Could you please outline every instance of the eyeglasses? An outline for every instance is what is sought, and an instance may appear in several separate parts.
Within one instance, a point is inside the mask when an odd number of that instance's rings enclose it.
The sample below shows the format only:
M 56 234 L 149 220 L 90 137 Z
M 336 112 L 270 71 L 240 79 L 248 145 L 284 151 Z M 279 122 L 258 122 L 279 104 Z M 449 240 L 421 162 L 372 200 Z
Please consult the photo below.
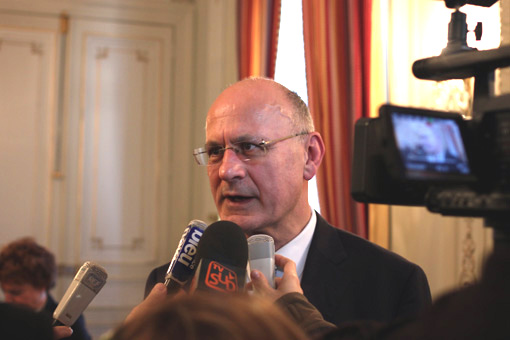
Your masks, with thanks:
M 194 149 L 193 155 L 197 163 L 203 166 L 216 164 L 222 161 L 225 150 L 233 150 L 240 159 L 245 162 L 253 159 L 265 156 L 269 150 L 269 146 L 281 141 L 308 134 L 308 131 L 299 133 L 276 139 L 268 141 L 263 141 L 259 143 L 255 143 L 243 141 L 232 143 L 232 146 L 225 146 L 227 147 L 217 146 L 205 147 Z

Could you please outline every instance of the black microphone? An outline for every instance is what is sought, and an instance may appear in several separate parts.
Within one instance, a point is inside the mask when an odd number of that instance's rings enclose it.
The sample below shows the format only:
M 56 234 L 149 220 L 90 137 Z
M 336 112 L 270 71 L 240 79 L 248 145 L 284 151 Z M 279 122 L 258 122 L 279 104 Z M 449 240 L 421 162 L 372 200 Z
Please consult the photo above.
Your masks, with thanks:
M 218 221 L 210 225 L 204 233 L 198 245 L 197 258 L 200 262 L 195 275 L 196 279 L 195 285 L 197 290 L 205 291 L 228 292 L 238 292 L 243 290 L 246 278 L 246 269 L 248 257 L 248 247 L 246 238 L 244 233 L 238 225 L 229 221 Z
M 198 244 L 207 225 L 205 222 L 198 220 L 192 220 L 185 229 L 165 276 L 165 284 L 167 287 L 167 294 L 175 294 L 181 287 L 185 285 L 194 274 L 196 269 L 196 256 Z
M 104 268 L 97 264 L 87 261 L 82 266 L 74 278 L 54 312 L 53 317 L 54 321 L 53 326 L 60 325 L 70 326 L 74 324 L 75 322 L 106 283 L 107 274 Z

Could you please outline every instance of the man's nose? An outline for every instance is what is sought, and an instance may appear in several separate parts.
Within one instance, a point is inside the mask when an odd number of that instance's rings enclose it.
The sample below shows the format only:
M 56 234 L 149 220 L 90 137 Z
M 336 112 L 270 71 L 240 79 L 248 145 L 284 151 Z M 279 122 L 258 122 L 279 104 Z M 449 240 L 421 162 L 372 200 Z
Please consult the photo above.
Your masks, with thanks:
M 246 172 L 245 163 L 242 159 L 242 153 L 235 152 L 237 151 L 233 148 L 229 148 L 224 151 L 224 153 L 219 170 L 219 175 L 222 180 L 231 180 L 237 178 L 241 178 L 245 176 Z

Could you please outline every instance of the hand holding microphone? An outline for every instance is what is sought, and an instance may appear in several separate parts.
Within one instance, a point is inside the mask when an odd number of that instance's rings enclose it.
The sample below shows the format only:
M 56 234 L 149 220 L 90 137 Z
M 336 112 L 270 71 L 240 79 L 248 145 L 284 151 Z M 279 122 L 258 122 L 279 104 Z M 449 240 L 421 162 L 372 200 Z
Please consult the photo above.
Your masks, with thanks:
M 283 276 L 280 278 L 275 278 L 275 283 L 276 289 L 270 286 L 269 282 L 261 272 L 257 270 L 252 270 L 250 274 L 251 280 L 251 285 L 254 289 L 255 293 L 268 298 L 274 301 L 286 294 L 295 292 L 303 294 L 303 291 L 300 285 L 300 281 L 296 269 L 295 263 L 291 260 L 281 255 L 275 254 L 275 263 L 279 268 L 283 268 Z
M 73 331 L 71 327 L 65 326 L 53 326 L 53 337 L 55 340 L 62 339 L 70 337 L 73 333 Z
M 159 304 L 166 300 L 167 294 L 167 287 L 162 283 L 156 283 L 148 295 L 139 305 L 135 306 L 127 316 L 124 321 L 125 324 L 135 319 L 140 318 L 149 313 Z

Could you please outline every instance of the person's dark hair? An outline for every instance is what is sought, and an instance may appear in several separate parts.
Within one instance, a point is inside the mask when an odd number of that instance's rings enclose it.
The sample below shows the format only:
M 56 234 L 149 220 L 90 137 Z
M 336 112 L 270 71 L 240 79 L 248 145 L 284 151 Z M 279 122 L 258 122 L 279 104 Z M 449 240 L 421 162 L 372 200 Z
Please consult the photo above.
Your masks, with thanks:
M 56 273 L 56 263 L 54 255 L 50 251 L 38 244 L 31 237 L 27 237 L 12 242 L 6 245 L 0 252 L 0 282 L 6 282 L 18 284 L 29 284 L 36 288 L 43 288 L 47 290 L 51 288 L 55 285 Z
M 307 340 L 305 333 L 292 321 L 272 302 L 244 294 L 217 294 L 197 293 L 192 295 L 186 295 L 171 299 L 156 307 L 150 312 L 121 326 L 114 334 L 113 340 L 141 339 L 163 339 L 198 340 L 204 339 L 219 340 L 227 339 L 232 340 L 258 340 L 262 339 L 283 340 Z

